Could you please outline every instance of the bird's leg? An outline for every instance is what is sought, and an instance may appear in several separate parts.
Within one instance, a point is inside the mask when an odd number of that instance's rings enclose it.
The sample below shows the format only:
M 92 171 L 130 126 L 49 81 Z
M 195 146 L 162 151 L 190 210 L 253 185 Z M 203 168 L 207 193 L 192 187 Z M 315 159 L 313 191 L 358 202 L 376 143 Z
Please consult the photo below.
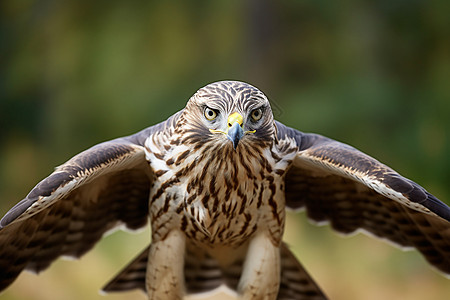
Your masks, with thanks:
M 275 245 L 266 232 L 262 232 L 258 234 L 250 241 L 241 277 L 238 288 L 240 299 L 245 300 L 275 300 L 277 297 L 280 280 L 280 252 L 279 245 Z
M 152 242 L 149 252 L 149 256 L 147 266 L 146 281 L 146 285 L 148 297 L 149 300 L 182 300 L 184 293 L 184 265 L 185 243 L 185 238 L 184 234 L 177 230 L 173 230 L 168 234 L 164 240 Z

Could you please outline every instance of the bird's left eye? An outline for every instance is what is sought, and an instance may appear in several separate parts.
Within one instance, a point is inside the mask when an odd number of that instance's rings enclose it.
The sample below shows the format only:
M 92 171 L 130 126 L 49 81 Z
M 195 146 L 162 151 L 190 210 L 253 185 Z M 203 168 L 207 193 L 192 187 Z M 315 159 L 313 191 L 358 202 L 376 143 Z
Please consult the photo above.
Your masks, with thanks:
M 215 119 L 217 116 L 217 112 L 212 109 L 211 109 L 207 107 L 206 106 L 204 113 L 205 116 L 207 120 L 211 121 Z
M 257 121 L 259 121 L 262 117 L 263 113 L 262 108 L 257 108 L 259 109 L 256 109 L 251 112 L 251 116 L 252 120 L 256 122 Z

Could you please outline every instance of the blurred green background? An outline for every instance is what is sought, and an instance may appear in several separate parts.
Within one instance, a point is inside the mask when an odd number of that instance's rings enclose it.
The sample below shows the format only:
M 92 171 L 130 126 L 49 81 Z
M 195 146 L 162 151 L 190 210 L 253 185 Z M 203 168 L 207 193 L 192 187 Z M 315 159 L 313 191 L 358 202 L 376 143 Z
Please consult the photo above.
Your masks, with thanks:
M 132 133 L 163 120 L 183 107 L 190 96 L 199 88 L 211 82 L 226 79 L 243 80 L 261 88 L 272 101 L 276 118 L 286 124 L 303 131 L 320 133 L 350 144 L 386 163 L 423 186 L 447 203 L 450 198 L 449 180 L 450 176 L 450 2 L 443 0 L 324 1 L 320 0 L 242 1 L 104 1 L 4 0 L 0 5 L 0 213 L 4 213 L 39 181 L 71 156 L 99 142 Z M 332 299 L 449 299 L 450 281 L 432 270 L 416 252 L 402 252 L 384 243 L 360 234 L 344 240 L 326 227 L 315 227 L 307 222 L 304 214 L 289 216 L 286 238 L 309 271 Z M 50 269 L 38 276 L 25 273 L 2 295 L 0 299 L 146 299 L 138 293 L 112 295 L 104 298 L 96 290 L 148 243 L 149 230 L 136 236 L 120 232 L 106 238 L 91 252 L 76 263 L 59 260 Z

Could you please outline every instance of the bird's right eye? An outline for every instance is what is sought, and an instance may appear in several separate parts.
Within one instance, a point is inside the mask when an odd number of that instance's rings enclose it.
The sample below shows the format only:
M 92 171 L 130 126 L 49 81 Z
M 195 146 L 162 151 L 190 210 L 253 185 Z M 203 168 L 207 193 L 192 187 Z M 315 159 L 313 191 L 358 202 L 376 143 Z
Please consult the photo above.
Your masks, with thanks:
M 206 119 L 210 121 L 214 120 L 217 116 L 217 112 L 214 110 L 207 107 L 206 106 L 204 113 Z

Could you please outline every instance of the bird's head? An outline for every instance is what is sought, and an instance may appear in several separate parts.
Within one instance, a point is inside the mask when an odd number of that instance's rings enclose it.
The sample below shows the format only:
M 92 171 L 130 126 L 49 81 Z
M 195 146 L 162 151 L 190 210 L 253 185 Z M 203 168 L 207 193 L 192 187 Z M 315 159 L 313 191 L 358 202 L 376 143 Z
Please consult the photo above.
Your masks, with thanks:
M 184 114 L 186 125 L 190 130 L 192 138 L 196 139 L 203 137 L 205 142 L 208 140 L 217 140 L 231 144 L 236 150 L 240 143 L 263 142 L 273 140 L 273 136 L 275 131 L 272 111 L 267 97 L 258 89 L 246 83 L 235 81 L 220 81 L 208 85 L 200 89 L 192 96 L 187 105 Z

